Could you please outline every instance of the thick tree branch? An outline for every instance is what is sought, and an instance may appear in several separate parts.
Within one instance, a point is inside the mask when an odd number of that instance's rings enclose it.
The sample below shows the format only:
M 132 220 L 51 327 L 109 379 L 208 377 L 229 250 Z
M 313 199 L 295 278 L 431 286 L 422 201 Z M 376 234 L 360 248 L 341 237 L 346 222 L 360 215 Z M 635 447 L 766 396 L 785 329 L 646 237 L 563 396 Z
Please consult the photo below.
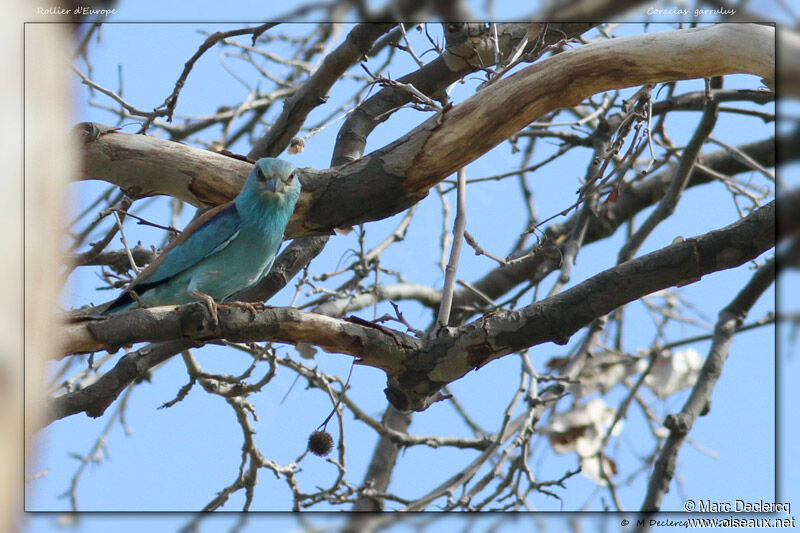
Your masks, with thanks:
M 773 28 L 755 25 L 717 26 L 628 37 L 582 46 L 535 64 L 495 84 L 457 106 L 437 115 L 391 144 L 355 162 L 325 171 L 304 170 L 304 193 L 287 230 L 287 237 L 328 233 L 334 228 L 381 219 L 406 209 L 427 194 L 427 190 L 460 167 L 477 158 L 537 118 L 555 110 L 575 105 L 596 92 L 641 84 L 745 72 L 771 77 L 774 65 Z M 113 132 L 104 134 L 86 144 L 86 178 L 111 180 L 135 196 L 169 193 L 197 205 L 213 205 L 234 197 L 249 170 L 248 163 L 162 140 Z M 684 61 L 686 54 L 698 60 Z
M 401 449 L 392 439 L 382 434 L 375 449 L 365 477 L 365 483 L 369 483 L 379 491 L 385 491 L 389 484 L 393 469 L 386 466 L 395 464 Z M 397 409 L 390 405 L 388 405 L 381 422 L 394 431 L 405 432 L 411 424 L 411 414 Z M 381 499 L 361 496 L 354 504 L 352 510 L 357 511 L 377 512 L 383 510 L 383 503 Z M 346 530 L 361 533 L 364 529 L 358 528 Z
M 105 180 L 118 186 L 132 199 L 162 194 L 174 197 L 198 207 L 212 207 L 228 201 L 237 195 L 252 167 L 246 160 L 226 156 L 222 154 L 196 148 L 177 142 L 144 135 L 135 135 L 122 133 L 108 126 L 94 123 L 80 123 L 72 131 L 83 142 L 83 179 Z
M 72 353 L 91 352 L 106 349 L 113 351 L 120 347 L 140 342 L 162 342 L 183 339 L 197 342 L 224 339 L 234 342 L 247 342 L 263 340 L 294 344 L 301 342 L 316 345 L 327 351 L 352 355 L 362 359 L 363 364 L 379 367 L 390 373 L 398 371 L 405 352 L 420 349 L 421 341 L 385 327 L 355 318 L 342 320 L 315 313 L 299 311 L 293 308 L 276 308 L 268 307 L 256 312 L 238 307 L 219 305 L 218 324 L 212 320 L 206 304 L 198 302 L 179 306 L 164 306 L 113 315 L 106 319 L 71 323 L 64 329 L 66 350 Z
M 268 341 L 315 344 L 330 352 L 350 354 L 360 358 L 362 363 L 383 369 L 388 375 L 387 397 L 397 408 L 419 410 L 426 408 L 442 386 L 508 353 L 546 342 L 566 343 L 571 335 L 597 318 L 628 302 L 667 287 L 692 283 L 709 273 L 734 267 L 757 257 L 775 244 L 775 211 L 773 202 L 726 228 L 683 241 L 609 269 L 566 291 L 518 310 L 493 312 L 461 328 L 444 328 L 436 338 L 424 343 L 414 337 L 355 318 L 342 320 L 288 308 L 267 308 L 253 314 L 248 310 L 222 306 L 218 324 L 212 321 L 206 307 L 200 303 L 130 311 L 104 320 L 75 323 L 66 326 L 63 337 L 69 352 L 91 351 L 118 347 L 136 342 L 178 339 L 198 342 L 224 338 L 237 342 Z M 120 391 L 130 382 L 120 381 L 116 367 L 97 382 L 113 383 Z M 75 403 L 68 394 L 66 399 L 57 403 Z M 58 412 L 76 412 L 59 406 Z
M 447 45 L 443 55 L 411 73 L 398 79 L 398 83 L 412 86 L 422 94 L 445 102 L 447 97 L 444 91 L 447 87 L 480 67 L 493 66 L 495 61 L 495 49 L 485 24 L 444 24 L 444 31 Z M 381 123 L 388 119 L 392 112 L 413 101 L 411 93 L 401 89 L 396 84 L 384 88 L 357 106 L 345 121 L 339 132 L 332 160 L 334 165 L 349 163 L 362 157 L 368 136 Z M 530 24 L 523 23 L 498 24 L 498 39 L 497 48 L 502 56 L 508 56 L 527 34 Z M 548 25 L 542 44 L 550 45 L 564 38 L 569 38 L 583 33 L 595 25 L 588 23 L 557 23 Z M 535 43 L 531 40 L 523 51 L 528 52 Z
M 201 303 L 191 303 L 180 307 L 172 306 L 136 310 L 96 322 L 75 323 L 67 325 L 65 343 L 74 351 L 92 351 L 141 341 L 162 342 L 125 355 L 118 363 L 95 382 L 85 388 L 54 398 L 50 413 L 50 421 L 85 411 L 89 417 L 99 417 L 121 392 L 135 380 L 145 377 L 152 368 L 189 347 L 201 345 L 210 340 L 224 338 L 236 342 L 247 342 L 258 338 L 290 343 L 303 342 L 319 346 L 324 349 L 356 356 L 365 364 L 381 368 L 390 373 L 399 373 L 405 353 L 419 351 L 423 343 L 419 339 L 358 319 L 335 319 L 314 313 L 304 313 L 292 308 L 266 308 L 255 313 L 236 307 L 220 306 L 218 323 L 214 323 L 206 306 Z
M 674 475 L 680 449 L 698 417 L 706 415 L 710 410 L 712 393 L 728 356 L 735 333 L 750 310 L 757 300 L 775 280 L 776 272 L 776 261 L 772 259 L 764 264 L 730 303 L 719 314 L 719 318 L 715 328 L 709 353 L 690 395 L 680 412 L 666 416 L 664 426 L 671 431 L 656 460 L 641 511 L 649 514 L 658 511 Z M 795 239 L 787 253 L 796 253 L 800 248 L 800 240 Z
M 753 25 L 741 26 L 720 25 L 710 27 L 634 36 L 594 43 L 565 52 L 535 64 L 495 84 L 491 90 L 482 91 L 441 116 L 428 121 L 391 146 L 422 142 L 407 170 L 403 190 L 421 193 L 460 166 L 473 160 L 514 134 L 533 120 L 557 109 L 576 105 L 589 96 L 606 90 L 675 80 L 717 76 L 737 72 L 747 72 L 765 77 L 774 75 L 774 29 Z M 689 62 L 684 60 L 688 55 L 698 60 Z M 467 154 L 463 146 L 470 146 Z M 744 30 L 746 37 L 738 32 Z
M 197 345 L 183 340 L 178 340 L 151 346 L 147 346 L 137 351 L 131 352 L 122 357 L 112 369 L 107 372 L 96 381 L 85 387 L 73 392 L 66 393 L 51 400 L 49 406 L 45 410 L 47 417 L 45 425 L 62 418 L 79 413 L 84 412 L 89 416 L 95 418 L 102 416 L 105 411 L 127 387 L 137 380 L 148 378 L 152 369 L 184 350 Z
M 545 342 L 565 344 L 574 333 L 600 317 L 623 305 L 655 291 L 696 282 L 709 273 L 735 267 L 755 258 L 775 245 L 775 203 L 771 202 L 745 218 L 727 227 L 693 238 L 687 239 L 652 253 L 631 260 L 600 273 L 568 290 L 517 310 L 492 312 L 458 329 L 453 329 L 438 338 L 422 352 L 406 358 L 404 365 L 408 370 L 401 375 L 389 376 L 390 400 L 397 408 L 423 410 L 441 387 L 503 355 Z

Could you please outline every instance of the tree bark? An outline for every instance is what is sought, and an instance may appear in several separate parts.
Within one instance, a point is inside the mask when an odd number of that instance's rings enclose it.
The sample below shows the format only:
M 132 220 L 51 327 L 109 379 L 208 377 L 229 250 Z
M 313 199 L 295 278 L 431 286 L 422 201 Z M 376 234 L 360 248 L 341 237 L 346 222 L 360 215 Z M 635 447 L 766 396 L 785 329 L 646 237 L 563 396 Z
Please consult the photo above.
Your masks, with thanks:
M 775 203 L 771 202 L 739 221 L 724 228 L 678 242 L 662 249 L 615 266 L 561 293 L 516 310 L 497 310 L 459 328 L 444 328 L 438 337 L 426 341 L 355 317 L 342 320 L 288 308 L 266 308 L 257 312 L 223 305 L 217 321 L 212 321 L 205 305 L 199 303 L 134 310 L 104 319 L 70 324 L 62 333 L 68 352 L 114 349 L 126 344 L 149 341 L 194 341 L 198 343 L 225 338 L 236 342 L 267 341 L 315 344 L 329 352 L 355 355 L 359 363 L 383 369 L 388 378 L 387 398 L 397 408 L 403 410 L 424 410 L 436 399 L 441 387 L 504 355 L 545 342 L 566 343 L 573 334 L 596 319 L 627 303 L 659 290 L 693 283 L 710 273 L 735 267 L 754 259 L 775 245 Z M 97 382 L 84 389 L 55 399 L 58 418 L 96 407 L 98 398 L 113 398 L 148 367 L 135 352 L 126 356 Z M 784 203 L 785 208 L 796 210 L 799 205 Z M 104 408 L 90 415 L 99 417 Z
M 354 162 L 323 171 L 303 169 L 303 192 L 286 232 L 286 238 L 330 233 L 333 229 L 386 218 L 408 208 L 426 195 L 429 189 L 461 167 L 473 161 L 543 115 L 565 107 L 569 107 L 598 92 L 650 83 L 716 76 L 733 73 L 751 73 L 768 80 L 774 79 L 774 28 L 752 24 L 722 25 L 633 36 L 585 45 L 534 64 L 490 86 L 460 104 L 444 110 L 394 142 Z M 248 163 L 168 141 L 108 131 L 85 143 L 84 179 L 111 180 L 135 197 L 166 193 L 199 206 L 217 205 L 234 197 L 250 170 Z

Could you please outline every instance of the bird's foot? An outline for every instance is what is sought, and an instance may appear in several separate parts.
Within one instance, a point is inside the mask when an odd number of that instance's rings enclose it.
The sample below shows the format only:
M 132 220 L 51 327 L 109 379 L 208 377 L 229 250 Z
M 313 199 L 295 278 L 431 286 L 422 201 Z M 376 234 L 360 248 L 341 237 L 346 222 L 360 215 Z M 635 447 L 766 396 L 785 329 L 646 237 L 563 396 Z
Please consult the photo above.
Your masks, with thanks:
M 225 302 L 223 305 L 231 307 L 237 307 L 242 308 L 247 310 L 250 314 L 251 321 L 255 320 L 256 314 L 257 316 L 257 311 L 255 307 L 252 303 L 247 302 L 235 301 L 230 302 Z
M 212 297 L 208 295 L 197 290 L 191 290 L 187 292 L 192 296 L 204 302 L 207 306 L 211 316 L 213 325 L 216 329 L 219 325 L 218 305 Z

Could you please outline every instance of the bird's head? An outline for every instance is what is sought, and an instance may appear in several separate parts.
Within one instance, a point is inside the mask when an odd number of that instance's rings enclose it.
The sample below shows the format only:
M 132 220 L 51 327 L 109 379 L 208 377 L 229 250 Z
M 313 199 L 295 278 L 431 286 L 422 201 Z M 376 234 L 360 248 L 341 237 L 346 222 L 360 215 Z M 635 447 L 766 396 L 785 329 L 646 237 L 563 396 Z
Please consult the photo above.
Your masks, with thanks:
M 255 163 L 250 173 L 240 196 L 257 197 L 263 198 L 276 197 L 285 199 L 293 205 L 299 195 L 301 187 L 297 172 L 297 168 L 289 162 L 274 158 L 262 158 Z

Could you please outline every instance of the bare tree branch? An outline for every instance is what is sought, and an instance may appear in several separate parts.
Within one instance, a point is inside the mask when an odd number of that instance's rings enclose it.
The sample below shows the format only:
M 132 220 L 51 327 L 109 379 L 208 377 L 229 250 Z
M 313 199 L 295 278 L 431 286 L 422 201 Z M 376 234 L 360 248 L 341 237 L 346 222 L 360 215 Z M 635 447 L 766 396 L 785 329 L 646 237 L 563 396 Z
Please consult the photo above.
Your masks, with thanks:
M 162 229 L 176 228 L 184 200 L 203 209 L 230 199 L 239 191 L 253 160 L 221 150 L 236 142 L 257 142 L 252 155 L 277 155 L 293 140 L 345 120 L 332 151 L 331 169 L 300 169 L 303 192 L 285 237 L 292 239 L 263 281 L 233 298 L 258 305 L 291 282 L 288 307 L 220 305 L 217 321 L 199 304 L 138 309 L 104 318 L 73 318 L 57 336 L 74 352 L 101 350 L 99 354 L 62 356 L 48 382 L 50 421 L 83 412 L 94 418 L 106 412 L 177 353 L 183 353 L 188 383 L 177 384 L 171 404 L 208 393 L 232 410 L 243 436 L 238 472 L 205 499 L 211 509 L 230 504 L 235 493 L 251 506 L 261 468 L 285 481 L 295 511 L 324 504 L 374 511 L 397 505 L 404 509 L 529 510 L 539 495 L 553 497 L 578 470 L 556 473 L 546 480 L 534 465 L 556 451 L 576 453 L 587 477 L 607 487 L 616 508 L 630 507 L 620 489 L 641 479 L 665 442 L 663 427 L 642 388 L 664 397 L 695 383 L 703 359 L 688 345 L 673 353 L 667 349 L 709 337 L 713 321 L 678 286 L 698 282 L 703 275 L 739 265 L 731 275 L 742 277 L 743 265 L 800 227 L 800 192 L 782 190 L 774 203 L 773 166 L 800 157 L 800 127 L 772 138 L 697 155 L 707 132 L 699 130 L 688 147 L 674 110 L 702 111 L 710 94 L 719 108 L 720 128 L 741 117 L 763 132 L 776 116 L 753 105 L 774 102 L 775 92 L 713 89 L 680 95 L 681 80 L 742 71 L 754 73 L 774 89 L 772 28 L 746 25 L 648 33 L 621 39 L 614 35 L 616 24 L 446 23 L 439 29 L 430 23 L 383 32 L 406 13 L 464 13 L 464 1 L 433 5 L 420 0 L 403 1 L 382 6 L 379 25 L 352 25 L 344 41 L 337 23 L 264 34 L 257 47 L 223 39 L 222 67 L 248 90 L 237 101 L 211 102 L 212 115 L 188 117 L 178 126 L 151 117 L 149 122 L 175 140 L 179 136 L 212 152 L 150 137 L 128 135 L 96 123 L 81 124 L 85 177 L 114 183 L 69 222 L 65 258 L 109 268 L 81 268 L 81 276 L 98 270 L 106 289 L 120 286 L 131 263 L 147 262 L 156 251 L 133 248 L 128 255 L 110 249 L 109 219 L 102 216 L 127 193 L 126 200 L 163 194 L 175 197 Z M 520 226 L 503 251 L 510 229 L 466 240 L 487 256 L 471 263 L 482 269 L 471 282 L 457 279 L 451 305 L 435 287 L 436 272 L 415 284 L 421 264 L 405 267 L 404 237 L 413 248 L 424 238 L 429 268 L 451 248 L 436 235 L 450 233 L 451 172 L 480 157 L 493 164 L 498 143 L 508 143 L 510 164 L 463 182 L 478 195 L 518 186 L 520 211 L 502 215 Z M 275 463 L 262 454 L 255 434 L 261 406 L 250 398 L 275 375 L 276 366 L 297 377 L 293 395 L 320 396 L 334 408 L 323 425 L 336 416 L 339 438 L 326 434 L 339 453 L 322 460 L 333 475 L 310 490 L 306 467 L 325 449 L 310 445 L 295 461 Z M 598 273 L 570 268 L 586 246 L 624 230 L 630 240 L 638 212 L 662 204 L 664 213 L 691 191 L 693 197 L 716 193 L 740 215 L 733 225 L 694 238 L 654 243 L 665 248 Z M 489 421 L 471 412 L 463 386 L 446 386 L 502 356 L 520 367 L 500 388 L 514 397 Z M 437 456 L 456 446 L 471 455 L 433 484 L 389 492 L 389 482 L 410 457 L 399 452 L 410 446 Z M 385 371 L 389 405 L 382 420 L 375 413 L 384 406 L 359 402 L 367 392 L 321 370 L 324 355 L 314 345 Z M 617 461 L 614 441 L 632 407 L 640 407 L 652 434 L 643 435 L 654 447 L 638 468 Z M 123 91 L 122 64 L 117 89 L 82 88 L 91 104 L 125 122 L 133 109 L 146 109 Z M 442 436 L 409 432 L 412 410 L 422 410 L 440 400 L 437 412 L 453 407 L 459 428 Z M 365 479 L 353 481 L 353 432 L 342 423 L 348 412 L 378 440 Z M 214 345 L 248 362 L 247 370 L 230 375 L 205 372 L 188 349 Z M 636 298 L 653 319 L 651 340 L 628 346 Z M 564 343 L 577 333 L 583 338 L 555 351 L 540 374 L 527 350 L 541 343 Z M 388 117 L 393 117 L 393 142 L 364 157 L 368 136 Z M 316 5 L 334 20 L 353 10 L 373 18 L 376 14 L 362 1 Z M 556 8 L 549 21 L 575 9 L 613 10 L 640 3 L 600 1 Z M 560 204 L 544 203 L 538 181 L 554 177 L 565 191 Z M 547 173 L 573 156 L 587 158 L 585 176 Z M 478 87 L 474 96 L 453 105 L 448 94 L 458 80 Z M 417 126 L 392 115 L 401 107 L 426 111 L 428 120 Z M 368 531 L 380 523 L 359 516 L 348 523 L 349 531 Z M 355 64 L 364 57 L 378 58 L 374 76 L 365 77 Z M 92 83 L 99 79 L 88 50 L 78 58 Z M 419 203 L 435 186 L 444 205 L 439 222 L 436 201 Z M 447 328 L 436 327 L 436 308 L 451 309 Z M 338 246 L 312 265 L 333 234 Z M 548 294 L 541 281 L 560 269 L 561 273 Z M 418 69 L 392 82 L 401 62 Z M 388 224 L 365 224 L 401 213 L 393 231 Z M 141 214 L 155 201 L 134 201 L 130 211 Z M 640 236 L 665 220 L 661 215 L 646 222 Z M 505 209 L 507 197 L 479 199 Z M 676 340 L 674 323 L 694 329 Z M 150 341 L 129 353 L 117 353 L 120 347 Z M 356 33 L 366 38 L 360 47 L 352 45 Z M 338 105 L 323 100 L 333 89 Z M 774 324 L 772 312 L 758 323 Z M 68 277 L 78 264 L 60 270 Z M 261 94 L 262 82 L 276 87 Z
M 545 342 L 566 343 L 572 334 L 595 319 L 624 304 L 663 288 L 691 283 L 712 272 L 735 267 L 756 257 L 774 245 L 775 214 L 773 202 L 726 228 L 680 242 L 609 269 L 564 292 L 515 311 L 496 311 L 424 345 L 414 337 L 355 318 L 340 320 L 287 308 L 267 308 L 254 314 L 247 310 L 223 306 L 217 323 L 212 321 L 205 305 L 199 304 L 139 309 L 98 321 L 71 324 L 64 331 L 64 344 L 68 353 L 107 349 L 137 342 L 185 339 L 200 342 L 224 338 L 239 342 L 267 340 L 292 343 L 303 342 L 318 345 L 327 351 L 356 355 L 365 364 L 383 369 L 389 376 L 387 395 L 397 408 L 419 410 L 426 408 L 442 386 L 508 353 Z M 97 400 L 87 388 L 55 402 L 73 407 L 58 407 L 57 412 L 64 416 L 85 410 Z M 113 382 L 116 395 L 130 382 L 117 378 L 113 369 L 101 378 L 104 398 L 108 397 L 108 384 Z M 125 356 L 117 366 L 140 366 L 143 358 L 123 364 L 131 356 Z M 131 379 L 138 374 L 129 370 L 125 372 Z
M 289 141 L 296 135 L 311 110 L 327 100 L 329 90 L 333 85 L 350 66 L 359 60 L 370 50 L 376 39 L 391 29 L 394 24 L 382 24 L 364 23 L 356 26 L 348 35 L 344 42 L 326 57 L 315 73 L 303 84 L 301 88 L 285 101 L 283 110 L 266 135 L 258 139 L 248 155 L 254 159 L 267 156 L 276 157 L 289 145 Z
M 305 169 L 304 191 L 287 231 L 287 237 L 330 232 L 335 227 L 346 227 L 363 222 L 381 219 L 406 209 L 427 194 L 428 189 L 465 164 L 475 159 L 513 134 L 533 120 L 551 111 L 576 104 L 589 95 L 612 88 L 673 79 L 683 79 L 746 71 L 761 75 L 773 69 L 775 51 L 771 49 L 771 28 L 753 25 L 743 29 L 751 33 L 751 46 L 743 47 L 740 25 L 736 30 L 722 26 L 631 37 L 587 45 L 547 59 L 495 84 L 489 94 L 479 94 L 427 121 L 395 142 L 349 165 L 321 172 Z M 235 196 L 249 169 L 245 163 L 215 155 L 188 155 L 201 150 L 165 145 L 166 141 L 114 132 L 106 134 L 87 144 L 86 162 L 87 178 L 106 179 L 112 175 L 118 184 L 135 197 L 166 192 L 200 206 L 221 203 Z M 664 57 L 681 57 L 669 51 L 675 48 L 710 60 L 693 62 L 663 62 Z M 711 61 L 712 51 L 723 47 L 731 61 Z M 225 171 L 217 165 L 224 162 L 229 168 Z
M 702 147 L 717 121 L 718 111 L 718 104 L 712 100 L 707 102 L 700 123 L 685 150 L 668 189 L 654 210 L 645 221 L 628 240 L 619 252 L 618 262 L 624 262 L 633 257 L 646 238 L 655 228 L 659 223 L 672 214 L 690 178 L 691 172 Z
M 678 454 L 688 434 L 698 417 L 707 415 L 711 407 L 711 396 L 729 353 L 734 334 L 756 301 L 776 279 L 776 263 L 774 259 L 770 259 L 756 272 L 748 283 L 719 314 L 719 319 L 715 327 L 709 354 L 689 397 L 679 413 L 667 415 L 663 425 L 671 432 L 656 460 L 641 510 L 644 514 L 658 511 L 675 473 Z M 787 254 L 797 253 L 800 249 L 800 240 L 795 238 Z
M 494 269 L 472 283 L 475 287 L 490 298 L 496 299 L 505 294 L 521 283 L 538 282 L 560 265 L 562 254 L 549 243 L 561 242 L 572 230 L 579 221 L 580 215 L 576 214 L 563 223 L 550 225 L 546 230 L 543 245 L 535 249 L 527 250 L 524 259 L 507 266 Z M 613 234 L 622 223 L 629 220 L 637 213 L 658 201 L 666 191 L 674 174 L 674 168 L 669 168 L 646 179 L 632 184 L 622 189 L 616 202 L 604 204 L 598 215 L 590 218 L 584 244 L 592 243 Z M 771 166 L 800 157 L 800 152 L 793 150 L 780 150 L 776 161 L 776 139 L 767 139 L 738 147 L 763 165 Z M 723 149 L 703 155 L 703 159 L 707 166 L 722 174 L 732 175 L 748 171 L 749 167 L 742 164 Z M 703 169 L 695 167 L 690 174 L 689 187 L 707 183 L 715 178 Z M 467 290 L 460 290 L 455 295 L 456 305 L 464 307 L 479 303 L 479 299 Z M 800 144 L 800 129 L 797 129 L 788 136 L 780 138 L 778 145 L 793 146 Z M 792 212 L 779 208 L 778 213 L 785 216 L 785 227 L 793 227 L 789 219 Z
M 595 319 L 637 298 L 668 287 L 696 282 L 703 276 L 712 272 L 737 266 L 756 257 L 774 246 L 775 211 L 773 202 L 725 228 L 683 241 L 608 269 L 563 292 L 523 308 L 510 311 L 498 310 L 458 329 L 454 335 L 437 339 L 429 348 L 415 356 L 407 356 L 404 361 L 405 373 L 389 377 L 390 400 L 397 408 L 423 410 L 443 385 L 453 381 L 503 355 L 545 342 L 565 344 L 574 333 Z

